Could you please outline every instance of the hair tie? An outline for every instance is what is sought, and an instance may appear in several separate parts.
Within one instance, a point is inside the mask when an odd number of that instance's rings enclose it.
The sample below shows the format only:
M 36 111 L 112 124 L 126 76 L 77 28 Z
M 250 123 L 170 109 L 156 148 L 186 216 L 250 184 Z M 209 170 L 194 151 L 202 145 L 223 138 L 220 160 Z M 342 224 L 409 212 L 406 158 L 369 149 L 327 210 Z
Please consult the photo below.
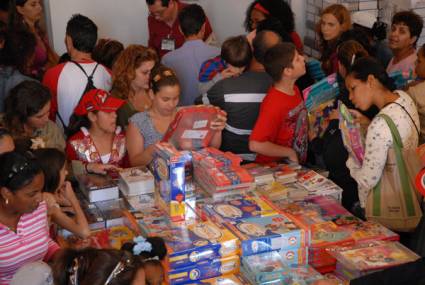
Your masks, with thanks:
M 154 260 L 159 261 L 159 257 L 157 256 L 153 256 L 155 257 L 151 257 L 149 258 L 143 259 L 143 262 L 152 261 Z
M 145 239 L 145 238 L 141 236 L 138 236 L 132 239 L 136 243 L 134 247 L 133 248 L 133 253 L 134 255 L 138 255 L 142 252 L 151 252 L 152 250 L 152 244 Z
M 260 11 L 261 12 L 266 15 L 270 15 L 270 12 L 259 3 L 257 3 L 254 5 L 254 9 L 256 9 Z

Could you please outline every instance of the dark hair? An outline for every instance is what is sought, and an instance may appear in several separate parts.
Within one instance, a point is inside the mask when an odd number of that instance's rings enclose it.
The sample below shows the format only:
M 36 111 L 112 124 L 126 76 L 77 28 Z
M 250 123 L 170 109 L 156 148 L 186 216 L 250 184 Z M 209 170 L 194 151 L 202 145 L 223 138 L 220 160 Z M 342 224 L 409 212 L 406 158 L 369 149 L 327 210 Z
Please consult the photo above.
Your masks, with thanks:
M 410 34 L 411 37 L 416 37 L 416 41 L 414 42 L 413 46 L 415 46 L 420 36 L 423 26 L 423 20 L 419 15 L 412 11 L 401 11 L 393 15 L 392 21 L 391 25 L 398 24 L 404 24 L 408 27 Z
M 91 53 L 96 45 L 97 39 L 97 33 L 98 29 L 95 23 L 87 17 L 80 14 L 74 14 L 68 22 L 66 28 L 66 34 L 71 38 L 74 48 L 82 52 Z
M 289 68 L 293 67 L 292 62 L 295 56 L 296 50 L 295 45 L 291 43 L 279 43 L 268 50 L 265 55 L 264 60 L 264 66 L 266 71 L 272 78 L 275 83 L 281 80 L 283 72 L 285 68 Z
M 0 53 L 0 63 L 5 66 L 10 66 L 16 69 L 23 74 L 30 74 L 29 66 L 33 56 L 35 52 L 36 42 L 36 38 L 34 34 L 28 31 L 24 30 L 10 30 L 6 33 L 5 40 L 5 44 L 3 48 Z
M 64 152 L 59 150 L 55 148 L 41 148 L 33 151 L 33 153 L 43 171 L 45 179 L 44 192 L 55 193 L 59 186 L 60 180 L 60 172 L 65 164 L 66 160 L 66 156 Z
M 138 256 L 142 258 L 142 260 L 151 259 L 157 257 L 159 261 L 160 260 L 163 260 L 167 254 L 167 250 L 164 239 L 160 237 L 146 237 L 146 241 L 150 243 L 152 245 L 152 249 L 150 252 L 146 251 L 142 251 Z M 131 242 L 127 242 L 120 249 L 125 250 L 131 253 L 133 253 L 133 249 L 136 244 L 137 243 Z
M 221 58 L 226 62 L 236 67 L 245 67 L 249 65 L 251 61 L 252 57 L 252 51 L 249 43 L 245 36 L 241 35 L 240 36 L 236 36 L 226 39 L 223 43 L 221 47 Z
M 290 35 L 283 27 L 281 23 L 275 18 L 266 18 L 265 20 L 261 21 L 258 23 L 256 31 L 257 33 L 265 30 L 272 31 L 279 35 L 282 41 L 285 42 L 293 42 L 293 41 Z
M 9 4 L 8 21 L 8 25 L 10 30 L 22 30 L 31 31 L 29 26 L 24 19 L 22 15 L 18 12 L 16 7 L 18 6 L 23 7 L 26 3 L 29 0 L 14 0 L 16 1 L 11 0 Z M 35 29 L 36 33 L 40 36 L 41 39 L 44 39 L 46 35 L 46 32 L 42 29 L 40 25 L 40 21 L 35 22 Z
M 61 253 L 61 256 L 53 266 L 53 272 L 54 284 L 68 285 L 72 284 L 70 280 L 71 275 L 78 276 L 77 284 L 86 285 L 86 284 L 95 285 L 103 285 L 119 262 L 125 264 L 124 269 L 114 278 L 107 284 L 112 285 L 116 285 L 131 284 L 134 279 L 138 269 L 142 267 L 142 265 L 139 260 L 127 252 L 111 249 L 101 249 L 87 248 L 82 250 L 66 249 Z M 78 267 L 75 267 L 76 263 L 78 263 Z
M 365 57 L 359 59 L 355 61 L 350 70 L 349 69 L 347 75 L 351 76 L 360 81 L 365 82 L 367 81 L 369 75 L 372 75 L 387 89 L 393 92 L 396 88 L 393 79 L 388 76 L 385 69 L 380 62 L 375 59 L 371 57 Z
M 9 0 L 2 0 L 4 1 L 0 1 L 0 11 L 8 12 L 9 10 L 10 4 L 9 6 L 10 2 Z
M 23 125 L 27 122 L 28 118 L 39 112 L 51 99 L 50 91 L 38 81 L 26 80 L 11 89 L 9 96 L 6 97 L 5 102 L 5 120 L 6 126 L 11 132 L 13 136 L 21 136 L 23 132 Z
M 59 58 L 58 64 L 63 63 L 65 63 L 71 60 L 71 57 L 68 52 L 66 52 L 62 54 Z
M 10 191 L 15 192 L 29 184 L 33 181 L 34 177 L 42 172 L 40 167 L 36 160 L 31 157 L 29 153 L 24 153 L 15 151 L 0 154 L 0 187 L 7 187 Z
M 369 40 L 367 35 L 362 28 L 354 28 L 349 30 L 342 33 L 338 41 L 337 48 L 338 49 L 341 44 L 348 41 L 353 40 L 359 43 L 370 55 L 374 55 L 374 51 Z
M 170 0 L 161 0 L 161 3 L 163 7 L 168 7 Z M 152 5 L 154 4 L 156 0 L 146 0 L 147 5 Z
M 286 1 L 282 0 L 257 0 L 251 3 L 251 5 L 247 8 L 244 24 L 246 31 L 251 31 L 251 24 L 252 24 L 250 19 L 252 11 L 257 3 L 270 13 L 266 15 L 266 19 L 270 18 L 274 18 L 278 20 L 282 25 L 283 29 L 288 33 L 293 32 L 295 28 L 293 11 Z
M 99 39 L 99 40 L 93 51 L 92 56 L 93 59 L 97 62 L 105 66 L 110 69 L 112 69 L 113 64 L 120 54 L 124 49 L 124 45 L 120 42 L 116 40 L 106 39 Z
M 91 121 L 88 119 L 88 115 L 80 116 L 77 115 L 73 113 L 70 118 L 68 126 L 66 133 L 66 135 L 68 138 L 77 133 L 83 127 L 87 129 L 90 129 L 91 125 Z M 93 113 L 97 113 L 98 111 L 94 110 L 96 111 L 92 111 Z
M 1 127 L 0 128 L 0 139 L 1 139 L 5 136 L 11 136 L 11 135 L 8 129 Z
M 253 56 L 259 63 L 264 64 L 264 57 L 268 49 L 269 49 L 276 44 L 272 41 L 270 41 L 268 37 L 272 34 L 277 35 L 275 36 L 279 38 L 279 43 L 281 40 L 279 36 L 279 35 L 272 31 L 265 30 L 258 33 L 256 35 L 254 39 L 252 44 L 253 46 Z
M 354 57 L 354 61 L 360 58 L 369 56 L 369 54 L 367 50 L 358 42 L 354 40 L 348 40 L 348 41 L 341 43 L 338 47 L 337 53 L 337 57 L 339 62 L 347 71 L 350 70 L 352 63 Z
M 180 27 L 185 37 L 198 34 L 205 23 L 206 19 L 205 13 L 201 6 L 197 4 L 193 4 L 186 6 L 179 12 L 178 17 Z
M 152 89 L 154 93 L 157 93 L 160 89 L 161 88 L 165 86 L 173 86 L 177 85 L 180 86 L 178 79 L 173 70 L 164 66 L 160 65 L 155 67 L 154 67 L 152 71 L 151 72 L 151 82 L 150 84 Z

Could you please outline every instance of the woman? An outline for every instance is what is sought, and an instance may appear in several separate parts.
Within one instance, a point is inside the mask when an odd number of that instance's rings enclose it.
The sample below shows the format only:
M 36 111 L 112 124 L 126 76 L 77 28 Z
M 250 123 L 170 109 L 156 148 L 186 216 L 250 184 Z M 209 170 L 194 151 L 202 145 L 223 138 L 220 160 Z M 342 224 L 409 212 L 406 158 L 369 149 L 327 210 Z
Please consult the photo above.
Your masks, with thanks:
M 135 114 L 130 118 L 127 133 L 127 148 L 129 155 L 130 164 L 134 166 L 144 165 L 148 165 L 152 160 L 155 143 L 161 140 L 166 131 L 173 120 L 176 113 L 180 95 L 180 86 L 177 77 L 171 69 L 161 66 L 159 66 L 152 71 L 151 84 L 152 90 L 150 94 L 152 105 L 148 110 Z M 219 115 L 210 128 L 217 131 L 213 137 L 210 145 L 217 148 L 221 145 L 221 132 L 224 128 L 226 120 L 225 116 Z
M 323 159 L 324 165 L 329 172 L 329 178 L 343 189 L 342 198 L 342 205 L 354 214 L 360 214 L 356 212 L 358 204 L 358 200 L 357 183 L 350 175 L 349 169 L 345 166 L 348 155 L 343 143 L 339 126 L 338 114 L 335 109 L 329 116 L 329 121 L 325 131 L 322 137 L 317 136 L 317 134 L 310 134 L 310 139 L 313 138 L 310 142 L 310 148 L 317 156 Z M 340 100 L 349 107 L 354 108 L 348 97 L 348 92 L 343 83 L 348 71 L 351 67 L 353 59 L 358 59 L 368 56 L 368 52 L 357 41 L 349 40 L 338 46 L 338 51 L 337 55 L 338 61 L 338 72 L 339 78 L 338 83 L 340 92 L 336 100 Z M 378 112 L 373 112 L 374 115 Z
M 30 71 L 36 40 L 33 34 L 27 31 L 9 31 L 6 33 L 4 46 L 0 52 L 0 112 L 4 112 L 4 99 L 8 96 L 11 89 L 20 83 L 26 80 L 33 80 L 29 76 L 31 72 Z
M 109 69 L 111 69 L 116 60 L 124 49 L 124 45 L 120 42 L 116 40 L 110 39 L 99 39 L 92 53 L 93 60 L 103 65 Z
M 153 67 L 157 64 L 158 60 L 156 53 L 153 49 L 145 47 L 141 45 L 130 45 L 121 54 L 116 61 L 113 67 L 113 84 L 111 92 L 111 95 L 121 99 L 126 100 L 126 102 L 118 111 L 118 124 L 122 127 L 127 127 L 129 118 L 137 112 L 143 112 L 151 106 L 151 100 L 148 95 L 150 74 Z
M 389 74 L 396 71 L 400 71 L 408 73 L 413 71 L 417 57 L 416 56 L 416 44 L 421 34 L 423 26 L 423 19 L 417 14 L 411 11 L 402 11 L 395 14 L 392 19 L 391 29 L 389 35 L 389 47 L 393 53 L 393 57 L 389 63 L 386 70 Z
M 316 30 L 320 38 L 321 52 L 321 56 L 320 60 L 322 64 L 323 71 L 328 75 L 337 72 L 337 60 L 336 53 L 338 41 L 341 34 L 351 28 L 351 21 L 349 12 L 345 6 L 338 4 L 333 4 L 324 9 L 321 14 L 321 18 L 316 27 Z
M 63 134 L 56 124 L 49 120 L 49 114 L 51 99 L 49 90 L 38 82 L 34 81 L 23 81 L 11 90 L 9 95 L 5 101 L 5 112 L 3 126 L 9 130 L 15 141 L 23 141 L 30 140 L 29 144 L 33 149 L 47 147 L 53 147 L 64 151 L 65 145 Z
M 393 120 L 400 134 L 404 148 L 409 149 L 416 148 L 418 144 L 418 132 L 419 122 L 418 113 L 414 102 L 404 91 L 396 90 L 392 81 L 389 77 L 380 63 L 371 58 L 362 58 L 355 62 L 348 73 L 345 81 L 349 94 L 349 98 L 355 107 L 364 111 L 375 105 L 380 110 L 378 114 L 385 114 Z M 392 146 L 393 142 L 390 130 L 385 120 L 377 115 L 372 121 L 356 110 L 351 110 L 355 118 L 363 127 L 367 127 L 367 132 L 365 144 L 365 156 L 362 165 L 358 165 L 350 155 L 347 161 L 347 166 L 350 170 L 351 176 L 355 179 L 359 186 L 358 190 L 359 194 L 360 205 L 365 208 L 367 197 L 370 191 L 380 180 L 387 158 L 388 149 Z
M 11 30 L 27 30 L 34 34 L 36 38 L 35 52 L 31 70 L 31 76 L 40 80 L 47 68 L 53 66 L 58 62 L 58 55 L 53 51 L 49 45 L 46 33 L 40 26 L 40 21 L 42 18 L 43 12 L 43 8 L 40 0 L 15 0 L 15 5 L 11 5 L 10 9 L 11 9 L 9 16 L 9 25 Z
M 147 284 L 145 278 L 145 273 L 143 269 L 143 262 L 138 258 L 125 251 L 109 249 L 101 249 L 88 248 L 80 251 L 69 249 L 65 250 L 58 261 L 53 266 L 53 270 L 54 284 L 67 285 L 82 285 L 86 284 L 97 285 L 143 285 Z
M 108 92 L 100 89 L 92 89 L 83 95 L 79 103 L 74 110 L 74 114 L 71 118 L 70 128 L 74 134 L 68 140 L 66 150 L 67 156 L 69 160 L 79 161 L 83 163 L 87 172 L 105 173 L 109 170 L 114 170 L 118 167 L 126 167 L 127 161 L 125 143 L 125 135 L 121 128 L 116 123 L 117 116 L 116 112 L 122 105 L 125 101 L 110 96 Z
M 33 159 L 21 153 L 15 151 L 0 155 L 0 265 L 0 284 L 8 284 L 17 270 L 22 266 L 28 263 L 42 260 L 47 261 L 51 260 L 56 254 L 59 248 L 57 244 L 50 239 L 48 230 L 47 211 L 47 205 L 42 199 L 42 191 L 44 187 L 44 175 L 38 163 Z
M 246 31 L 251 32 L 256 29 L 259 23 L 264 20 L 269 18 L 273 18 L 278 19 L 285 31 L 289 34 L 292 41 L 295 45 L 298 51 L 301 53 L 303 52 L 303 44 L 301 38 L 295 30 L 294 15 L 289 5 L 285 1 L 281 0 L 254 0 L 248 8 L 246 14 L 245 22 L 244 24 Z
M 34 154 L 44 174 L 45 180 L 45 186 L 43 190 L 43 198 L 46 202 L 48 207 L 48 216 L 53 223 L 83 239 L 88 237 L 90 235 L 90 231 L 87 220 L 78 200 L 73 190 L 70 182 L 65 180 L 68 173 L 65 153 L 54 148 L 35 149 Z M 64 211 L 72 213 L 73 217 L 69 217 Z M 54 230 L 52 234 L 57 234 Z

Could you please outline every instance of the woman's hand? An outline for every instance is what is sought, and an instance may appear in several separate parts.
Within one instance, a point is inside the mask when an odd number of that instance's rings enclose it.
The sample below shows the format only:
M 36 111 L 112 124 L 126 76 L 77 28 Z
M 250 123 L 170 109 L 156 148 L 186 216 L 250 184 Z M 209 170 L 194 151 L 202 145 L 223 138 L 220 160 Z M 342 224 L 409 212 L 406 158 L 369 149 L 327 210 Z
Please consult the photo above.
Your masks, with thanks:
M 355 122 L 360 124 L 362 127 L 367 128 L 369 126 L 370 122 L 370 120 L 368 118 L 358 111 L 354 109 L 349 109 L 349 111 L 353 117 Z
M 109 172 L 107 171 L 114 171 L 118 172 L 120 169 L 120 168 L 114 165 L 109 164 L 95 163 L 89 163 L 86 165 L 86 169 L 88 173 L 102 174 L 105 175 Z
M 210 127 L 212 130 L 221 131 L 225 128 L 226 123 L 227 119 L 227 113 L 217 107 L 217 108 L 219 111 L 216 118 L 211 123 Z

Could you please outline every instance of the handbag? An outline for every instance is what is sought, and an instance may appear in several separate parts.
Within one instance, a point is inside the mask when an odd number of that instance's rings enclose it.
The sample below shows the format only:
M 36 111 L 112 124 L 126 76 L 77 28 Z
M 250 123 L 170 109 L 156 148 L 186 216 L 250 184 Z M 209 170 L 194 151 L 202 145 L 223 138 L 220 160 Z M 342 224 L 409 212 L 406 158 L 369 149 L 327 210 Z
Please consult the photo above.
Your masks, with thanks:
M 420 205 L 420 196 L 415 187 L 415 177 L 421 168 L 421 164 L 414 150 L 403 149 L 402 140 L 396 126 L 390 117 L 384 114 L 379 114 L 386 122 L 390 129 L 393 140 L 393 145 L 388 149 L 387 160 L 380 180 L 368 195 L 366 203 L 366 216 L 368 220 L 376 221 L 389 228 L 395 231 L 402 232 L 409 232 L 414 230 L 417 226 L 422 216 L 422 211 Z M 417 128 L 412 118 L 413 122 L 417 130 Z

